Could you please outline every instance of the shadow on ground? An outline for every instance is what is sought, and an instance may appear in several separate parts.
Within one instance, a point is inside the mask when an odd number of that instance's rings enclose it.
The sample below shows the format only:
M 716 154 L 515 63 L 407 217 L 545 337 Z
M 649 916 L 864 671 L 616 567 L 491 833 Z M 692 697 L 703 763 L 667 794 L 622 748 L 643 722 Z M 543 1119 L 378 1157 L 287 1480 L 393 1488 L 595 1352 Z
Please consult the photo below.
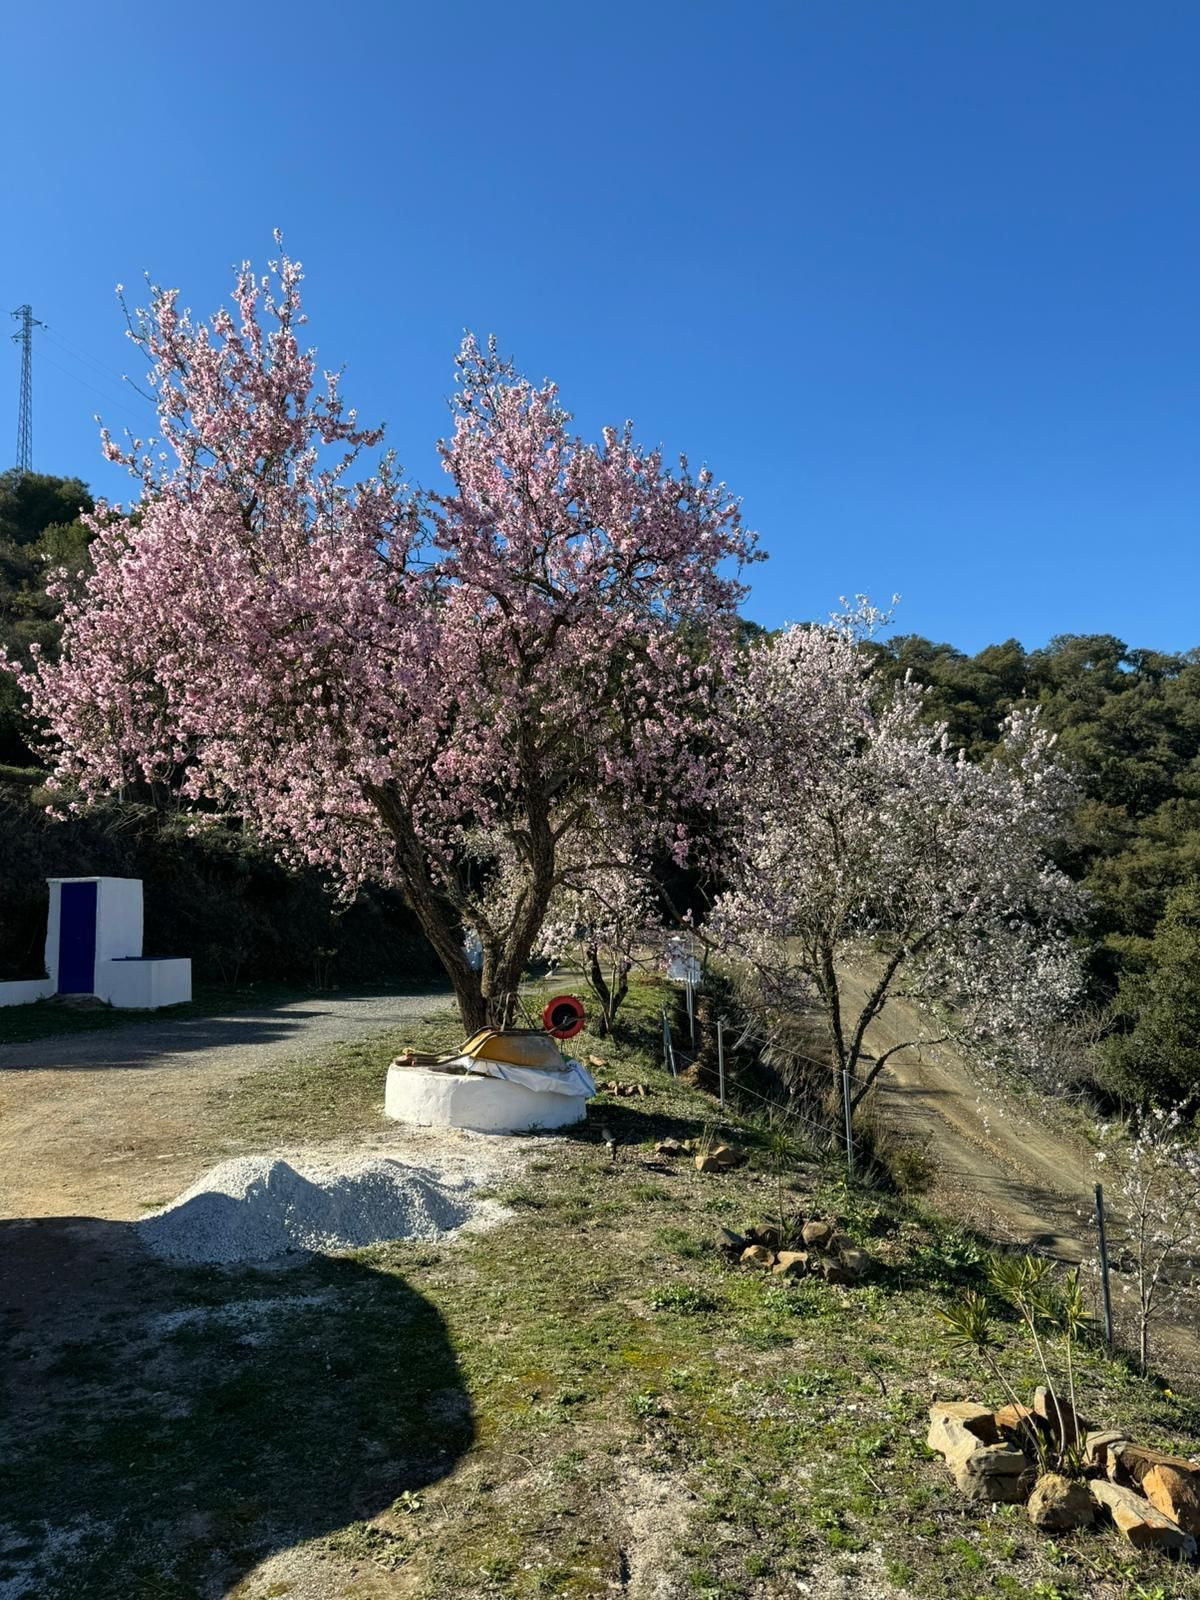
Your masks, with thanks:
M 473 1441 L 473 1420 L 447 1330 L 438 1312 L 399 1276 L 351 1259 L 313 1258 L 284 1271 L 173 1268 L 154 1259 L 135 1239 L 133 1226 L 76 1217 L 0 1222 L 0 1301 L 3 1390 L 0 1402 L 0 1597 L 4 1600 L 204 1600 L 224 1594 L 271 1554 L 324 1535 L 335 1550 L 348 1529 L 439 1480 Z
M 426 984 L 389 993 L 293 994 L 226 1007 L 200 1014 L 192 1007 L 173 1008 L 162 1013 L 123 1013 L 107 1007 L 74 1012 L 49 1002 L 27 1007 L 4 1008 L 0 1015 L 0 1070 L 52 1069 L 57 1070 L 162 1067 L 168 1058 L 225 1049 L 239 1051 L 303 1040 L 315 1034 L 331 1045 L 350 1038 L 360 1038 L 412 1020 L 410 1004 L 423 1004 L 438 1010 L 451 998 L 449 988 L 432 979 Z

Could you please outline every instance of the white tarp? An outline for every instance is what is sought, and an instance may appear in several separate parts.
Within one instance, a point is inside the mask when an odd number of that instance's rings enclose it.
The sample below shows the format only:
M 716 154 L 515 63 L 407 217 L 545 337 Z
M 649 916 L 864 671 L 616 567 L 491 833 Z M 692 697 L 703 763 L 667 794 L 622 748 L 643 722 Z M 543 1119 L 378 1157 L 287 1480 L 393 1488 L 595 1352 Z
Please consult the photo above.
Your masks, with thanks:
M 589 1098 L 595 1095 L 596 1089 L 593 1079 L 580 1062 L 575 1060 L 565 1061 L 561 1070 L 525 1067 L 501 1061 L 462 1057 L 456 1062 L 442 1064 L 463 1065 L 471 1074 L 489 1076 L 517 1084 L 532 1090 Z

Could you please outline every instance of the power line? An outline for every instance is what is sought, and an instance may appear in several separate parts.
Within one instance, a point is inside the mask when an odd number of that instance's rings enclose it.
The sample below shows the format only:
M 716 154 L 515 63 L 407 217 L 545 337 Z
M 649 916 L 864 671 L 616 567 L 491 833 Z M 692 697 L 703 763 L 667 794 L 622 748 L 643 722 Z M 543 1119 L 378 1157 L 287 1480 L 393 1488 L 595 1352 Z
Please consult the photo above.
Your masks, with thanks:
M 87 364 L 107 378 L 132 391 L 147 403 L 153 405 L 153 399 L 137 386 L 126 373 L 118 373 L 115 368 L 67 340 L 58 333 L 52 333 L 47 330 L 46 336 L 51 343 L 73 360 Z
M 20 331 L 12 336 L 13 342 L 21 345 L 21 372 L 18 417 L 17 453 L 16 467 L 20 472 L 32 473 L 32 329 L 46 326 L 33 316 L 31 305 L 26 303 L 10 313 L 13 318 L 21 323 Z
M 108 391 L 103 390 L 89 380 L 83 378 L 60 363 L 55 361 L 43 352 L 42 360 L 50 366 L 103 400 L 121 410 L 136 421 L 145 421 L 133 409 L 129 407 L 124 399 L 118 400 Z

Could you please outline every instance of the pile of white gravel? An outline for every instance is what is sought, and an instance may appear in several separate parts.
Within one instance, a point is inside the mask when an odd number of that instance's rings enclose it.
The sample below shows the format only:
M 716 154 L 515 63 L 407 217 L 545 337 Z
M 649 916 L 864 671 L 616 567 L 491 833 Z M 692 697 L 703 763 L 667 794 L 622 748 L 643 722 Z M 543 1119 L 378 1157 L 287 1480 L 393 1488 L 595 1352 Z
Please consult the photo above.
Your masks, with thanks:
M 180 1263 L 211 1264 L 269 1260 L 293 1252 L 337 1252 L 392 1240 L 437 1238 L 500 1209 L 473 1196 L 484 1175 L 417 1167 L 383 1155 L 349 1154 L 325 1157 L 306 1154 L 289 1157 L 255 1156 L 229 1160 L 210 1170 L 167 1207 L 140 1220 L 136 1225 L 143 1242 L 159 1257 Z

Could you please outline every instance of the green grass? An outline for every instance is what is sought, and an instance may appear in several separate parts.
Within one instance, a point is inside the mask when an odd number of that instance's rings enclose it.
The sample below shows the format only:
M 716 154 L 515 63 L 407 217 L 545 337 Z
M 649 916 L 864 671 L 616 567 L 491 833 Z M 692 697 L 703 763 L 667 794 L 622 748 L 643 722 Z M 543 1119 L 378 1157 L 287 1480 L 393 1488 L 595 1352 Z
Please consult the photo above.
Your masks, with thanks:
M 453 1241 L 393 1244 L 279 1273 L 182 1272 L 143 1265 L 90 1323 L 59 1286 L 46 1328 L 13 1326 L 2 1349 L 7 1372 L 33 1379 L 0 1452 L 0 1515 L 7 1524 L 0 1585 L 43 1538 L 42 1519 L 74 1525 L 79 1536 L 28 1590 L 42 1600 L 260 1593 L 241 1581 L 269 1552 L 299 1548 L 338 1594 L 441 1600 L 559 1595 L 586 1600 L 626 1592 L 630 1573 L 664 1575 L 678 1596 L 779 1597 L 836 1576 L 931 1597 L 1200 1596 L 1200 1578 L 1095 1532 L 1043 1539 L 1016 1508 L 992 1511 L 963 1503 L 924 1443 L 931 1392 L 994 1399 L 975 1372 L 946 1358 L 935 1336 L 935 1311 L 958 1286 L 980 1279 L 981 1244 L 886 1196 L 844 1192 L 834 1170 L 806 1160 L 791 1174 L 794 1201 L 807 1215 L 836 1213 L 881 1263 L 874 1280 L 852 1290 L 730 1267 L 714 1248 L 719 1229 L 771 1216 L 777 1191 L 766 1136 L 750 1125 L 721 1126 L 751 1152 L 747 1167 L 702 1177 L 687 1160 L 652 1171 L 655 1140 L 700 1136 L 717 1123 L 713 1103 L 665 1077 L 654 1065 L 655 993 L 637 992 L 631 1038 L 578 1043 L 653 1089 L 647 1100 L 602 1098 L 577 1136 L 549 1142 L 503 1195 L 514 1215 L 502 1228 Z M 246 1081 L 231 1112 L 248 1139 L 277 1140 L 371 1126 L 392 1041 L 345 1047 L 323 1065 L 292 1070 L 290 1101 L 274 1071 Z M 1197 1406 L 1161 1393 L 1091 1346 L 1080 1357 L 1081 1404 L 1088 1415 L 1186 1453 L 1197 1447 Z M 271 1306 L 240 1326 L 218 1312 L 247 1299 Z M 438 1024 L 419 1040 L 436 1048 L 457 1033 Z M 1033 1366 L 1013 1349 L 1021 1384 L 1033 1387 Z M 598 1135 L 602 1122 L 618 1136 L 615 1163 Z
M 6 763 L 0 763 L 0 785 L 6 785 L 21 789 L 31 789 L 44 784 L 47 780 L 48 775 L 46 771 L 39 767 L 18 766 Z
M 334 1048 L 327 1057 L 314 1061 L 281 1061 L 214 1093 L 210 1116 L 224 1138 L 247 1147 L 268 1148 L 273 1144 L 333 1139 L 380 1128 L 386 1072 L 388 1064 L 406 1045 L 447 1052 L 462 1042 L 462 1031 L 454 1013 L 448 1012 Z

